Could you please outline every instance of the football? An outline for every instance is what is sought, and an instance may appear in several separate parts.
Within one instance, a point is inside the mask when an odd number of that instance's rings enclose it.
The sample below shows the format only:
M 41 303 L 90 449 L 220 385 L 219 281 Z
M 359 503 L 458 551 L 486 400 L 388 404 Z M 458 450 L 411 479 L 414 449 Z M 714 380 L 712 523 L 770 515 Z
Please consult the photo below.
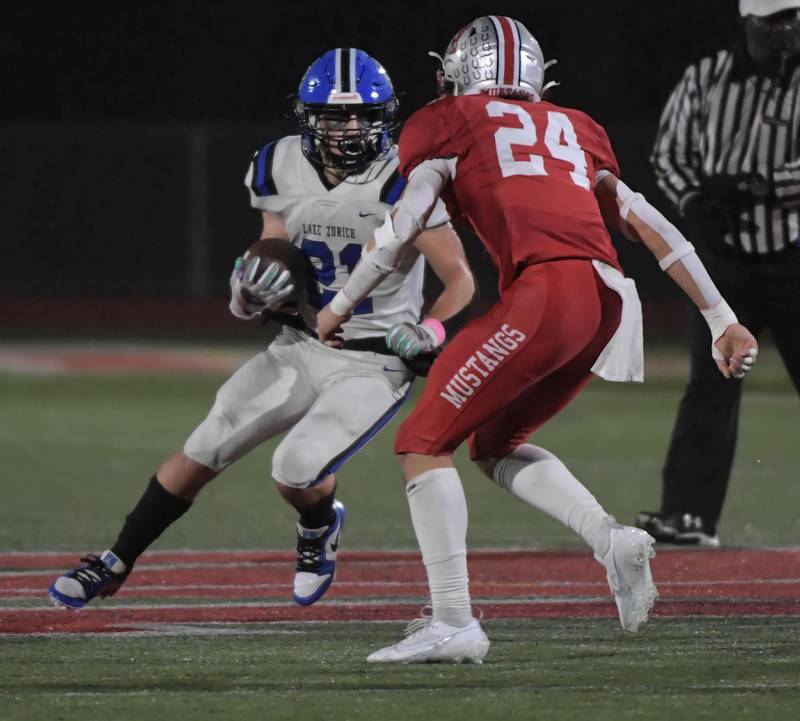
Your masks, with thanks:
M 309 289 L 313 279 L 313 270 L 305 254 L 289 240 L 280 238 L 261 238 L 251 245 L 243 257 L 247 259 L 257 256 L 261 259 L 256 276 L 260 276 L 272 262 L 276 262 L 284 269 L 289 271 L 294 287 L 293 293 L 286 299 L 284 306 L 296 308 L 301 302 L 307 301 Z

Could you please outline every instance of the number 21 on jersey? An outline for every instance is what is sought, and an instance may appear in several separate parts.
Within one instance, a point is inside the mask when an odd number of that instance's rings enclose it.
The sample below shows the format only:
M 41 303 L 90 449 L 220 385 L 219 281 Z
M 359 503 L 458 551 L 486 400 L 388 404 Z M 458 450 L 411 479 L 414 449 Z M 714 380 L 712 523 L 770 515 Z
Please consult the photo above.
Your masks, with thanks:
M 311 263 L 317 286 L 309 296 L 309 304 L 319 310 L 332 300 L 336 291 L 329 287 L 334 283 L 336 276 L 336 266 L 333 250 L 323 241 L 304 238 L 301 245 L 302 250 Z M 361 256 L 362 246 L 356 243 L 349 243 L 338 252 L 340 266 L 345 267 L 348 274 L 352 273 Z M 372 298 L 365 298 L 353 311 L 354 315 L 374 313 Z
M 534 146 L 538 139 L 537 128 L 530 114 L 521 106 L 500 101 L 491 101 L 485 106 L 490 117 L 501 117 L 507 115 L 515 115 L 522 127 L 501 127 L 495 133 L 495 144 L 500 168 L 503 177 L 522 175 L 548 175 L 544 156 L 530 152 L 527 159 L 519 160 L 514 157 L 513 146 Z M 587 173 L 587 162 L 585 153 L 578 143 L 574 128 L 567 114 L 556 111 L 548 111 L 547 116 L 548 120 L 544 138 L 544 144 L 552 157 L 569 163 L 573 169 L 569 174 L 574 184 L 589 191 L 591 186 Z

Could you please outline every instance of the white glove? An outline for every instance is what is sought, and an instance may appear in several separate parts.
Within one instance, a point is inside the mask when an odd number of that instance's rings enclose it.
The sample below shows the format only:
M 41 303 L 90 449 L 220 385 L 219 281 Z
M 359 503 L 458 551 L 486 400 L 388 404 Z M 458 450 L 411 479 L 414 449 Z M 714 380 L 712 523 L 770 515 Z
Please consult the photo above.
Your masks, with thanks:
M 233 315 L 239 318 L 248 319 L 258 317 L 266 310 L 273 310 L 279 307 L 294 290 L 290 272 L 286 270 L 281 271 L 281 266 L 276 262 L 271 262 L 259 277 L 255 278 L 263 258 L 255 256 L 251 258 L 241 257 L 237 258 L 230 278 L 231 296 L 230 309 Z
M 395 325 L 388 332 L 386 336 L 386 345 L 401 358 L 411 359 L 422 353 L 430 352 L 436 349 L 444 340 L 444 330 L 440 323 L 431 319 L 427 319 L 421 323 L 415 324 L 407 322 Z

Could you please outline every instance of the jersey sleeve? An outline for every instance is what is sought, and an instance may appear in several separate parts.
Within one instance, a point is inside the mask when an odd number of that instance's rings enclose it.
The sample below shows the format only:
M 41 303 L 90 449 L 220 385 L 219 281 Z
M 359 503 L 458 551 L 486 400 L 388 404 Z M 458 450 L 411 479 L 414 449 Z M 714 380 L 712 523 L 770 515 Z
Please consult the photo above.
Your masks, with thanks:
M 279 153 L 279 141 L 275 141 L 265 145 L 253 155 L 244 180 L 245 185 L 249 190 L 251 206 L 255 209 L 270 212 L 279 216 L 286 212 L 290 200 L 279 193 L 280 182 L 278 180 L 279 171 L 276 157 Z
M 444 156 L 447 152 L 445 147 L 450 139 L 450 130 L 440 102 L 435 101 L 415 112 L 406 122 L 401 133 L 398 144 L 399 150 L 399 165 L 401 173 L 406 179 L 419 164 L 428 159 Z

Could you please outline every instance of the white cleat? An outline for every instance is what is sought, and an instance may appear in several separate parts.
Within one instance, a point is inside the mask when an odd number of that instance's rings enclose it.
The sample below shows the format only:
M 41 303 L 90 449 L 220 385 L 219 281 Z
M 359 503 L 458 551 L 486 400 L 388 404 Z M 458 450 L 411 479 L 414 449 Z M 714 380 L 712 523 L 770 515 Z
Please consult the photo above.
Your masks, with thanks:
M 652 578 L 649 561 L 655 554 L 653 547 L 654 539 L 647 533 L 641 529 L 625 526 L 613 526 L 610 530 L 610 548 L 603 558 L 597 558 L 606 569 L 608 582 L 614 597 L 618 609 L 621 626 L 625 631 L 636 632 L 648 619 L 649 613 L 658 595 L 657 590 Z
M 435 621 L 428 617 L 422 617 L 408 624 L 405 638 L 393 645 L 378 650 L 367 656 L 367 661 L 373 663 L 421 663 L 432 662 L 455 663 L 481 663 L 489 650 L 490 642 L 476 618 L 465 627 L 452 626 L 442 621 Z

